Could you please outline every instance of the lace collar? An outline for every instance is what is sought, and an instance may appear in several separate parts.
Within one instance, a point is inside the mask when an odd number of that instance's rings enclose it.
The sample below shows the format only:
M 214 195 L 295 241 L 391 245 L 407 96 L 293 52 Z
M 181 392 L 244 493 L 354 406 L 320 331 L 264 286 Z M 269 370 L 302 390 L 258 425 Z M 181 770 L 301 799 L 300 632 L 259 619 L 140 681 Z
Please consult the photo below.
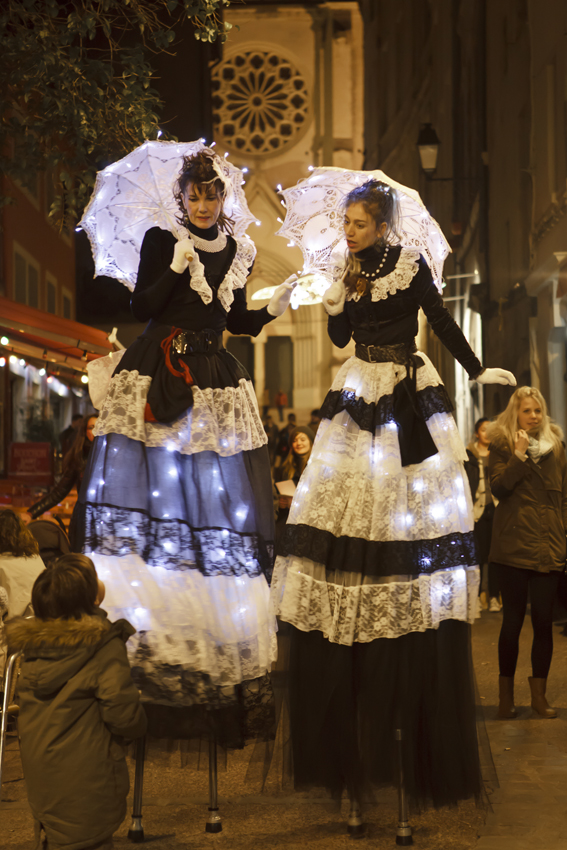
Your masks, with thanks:
M 236 252 L 230 267 L 217 291 L 217 296 L 224 309 L 228 312 L 234 300 L 234 290 L 245 286 L 250 267 L 256 257 L 256 248 L 250 237 L 246 236 L 242 238 L 231 237 L 236 241 Z M 190 280 L 190 287 L 199 294 L 204 304 L 210 304 L 213 298 L 213 292 L 206 279 L 204 267 L 196 251 L 193 261 L 189 262 Z M 189 231 L 190 239 L 195 235 Z M 196 248 L 200 247 L 195 242 Z
M 377 278 L 371 283 L 370 292 L 372 301 L 384 300 L 390 295 L 400 290 L 408 289 L 418 270 L 418 266 L 420 254 L 417 250 L 402 247 L 398 260 L 394 269 L 389 273 L 383 276 Z M 347 300 L 359 301 L 361 296 L 357 291 L 347 294 Z
M 189 228 L 185 228 L 188 236 L 192 241 L 197 250 L 209 253 L 216 253 L 221 251 L 226 247 L 227 241 L 227 235 L 223 232 L 219 230 L 216 224 L 207 230 L 200 230 L 200 234 Z M 204 234 L 210 234 L 216 232 L 216 236 L 211 239 L 204 238 Z

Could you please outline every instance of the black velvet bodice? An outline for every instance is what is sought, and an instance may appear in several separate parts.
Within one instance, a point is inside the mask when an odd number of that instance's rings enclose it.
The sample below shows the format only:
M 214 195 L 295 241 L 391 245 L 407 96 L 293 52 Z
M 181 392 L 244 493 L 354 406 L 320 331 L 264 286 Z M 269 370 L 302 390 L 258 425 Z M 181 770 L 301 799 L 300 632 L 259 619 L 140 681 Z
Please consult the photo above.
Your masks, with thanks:
M 176 240 L 173 234 L 155 227 L 146 232 L 141 249 L 137 284 L 131 300 L 132 313 L 140 321 L 154 320 L 158 323 L 195 331 L 207 328 L 220 333 L 226 328 L 232 333 L 245 333 L 255 336 L 261 331 L 265 324 L 273 319 L 265 307 L 259 310 L 247 310 L 245 289 L 234 290 L 234 299 L 228 314 L 217 297 L 218 288 L 230 268 L 236 252 L 236 241 L 229 235 L 225 249 L 214 253 L 199 251 L 199 257 L 204 266 L 206 279 L 213 292 L 213 299 L 209 304 L 205 304 L 198 293 L 191 288 L 189 268 L 180 274 L 171 270 L 170 266 L 173 256 Z M 217 236 L 216 226 L 204 231 L 191 226 L 196 235 L 209 240 Z
M 337 316 L 329 316 L 328 331 L 333 343 L 341 348 L 345 347 L 353 336 L 357 343 L 367 345 L 392 345 L 400 343 L 412 344 L 418 331 L 418 311 L 422 308 L 434 332 L 472 378 L 478 374 L 482 367 L 459 327 L 445 306 L 432 278 L 431 272 L 424 258 L 420 256 L 417 270 L 408 287 L 387 295 L 386 299 L 372 300 L 371 287 L 357 300 L 346 300 L 343 312 Z M 371 273 L 377 269 L 383 257 L 383 251 L 370 248 L 358 253 L 362 271 Z M 392 246 L 389 250 L 385 263 L 378 275 L 377 280 L 389 274 L 395 269 L 400 257 L 401 246 Z

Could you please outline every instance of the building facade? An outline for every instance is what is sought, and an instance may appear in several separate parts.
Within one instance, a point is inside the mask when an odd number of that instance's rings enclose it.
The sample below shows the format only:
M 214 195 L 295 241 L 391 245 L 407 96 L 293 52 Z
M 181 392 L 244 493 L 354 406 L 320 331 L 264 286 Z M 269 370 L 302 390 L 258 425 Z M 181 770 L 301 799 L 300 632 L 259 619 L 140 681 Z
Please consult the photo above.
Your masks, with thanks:
M 528 384 L 540 387 L 550 406 L 552 416 L 566 428 L 565 374 L 567 272 L 567 129 L 565 35 L 567 28 L 567 7 L 562 0 L 512 0 L 468 2 L 461 0 L 406 0 L 401 4 L 360 0 L 365 27 L 365 168 L 379 167 L 399 181 L 416 187 L 449 239 L 453 252 L 446 262 L 445 301 L 485 365 L 505 367 L 514 373 L 520 385 Z M 424 342 L 455 400 L 459 427 L 464 437 L 469 437 L 474 419 L 481 412 L 493 417 L 505 407 L 512 389 L 473 385 L 428 333 Z M 419 130 L 426 122 L 433 126 L 440 141 L 437 169 L 429 178 L 422 172 L 416 147 Z M 370 78 L 381 82 L 373 91 L 368 84 Z
M 1 212 L 0 253 L 0 444 L 0 476 L 10 473 L 10 447 L 11 443 L 44 442 L 57 446 L 58 436 L 75 412 L 86 412 L 91 407 L 86 386 L 81 380 L 86 366 L 86 357 L 107 352 L 112 346 L 105 344 L 105 335 L 96 336 L 96 332 L 75 323 L 75 256 L 73 235 L 52 225 L 48 216 L 55 189 L 48 175 L 38 174 L 24 186 L 4 179 L 3 192 L 15 201 L 5 206 Z
M 363 24 L 357 2 L 297 3 L 247 2 L 245 7 L 232 6 L 230 19 L 238 28 L 226 43 L 221 61 L 212 70 L 214 140 L 220 153 L 227 152 L 235 163 L 248 169 L 246 188 L 248 204 L 260 225 L 250 230 L 259 252 L 247 286 L 250 307 L 259 307 L 268 302 L 253 298 L 260 290 L 278 285 L 303 266 L 301 252 L 275 233 L 286 215 L 277 186 L 287 188 L 308 175 L 309 166 L 330 165 L 359 170 L 363 163 L 364 62 L 363 57 Z M 255 340 L 228 340 L 228 346 L 246 364 L 253 375 L 258 399 L 262 400 L 267 389 L 271 406 L 279 389 L 285 391 L 301 422 L 312 408 L 320 406 L 336 370 L 351 351 L 334 349 L 326 333 L 326 315 L 321 304 L 287 310 L 283 317 L 269 324 Z

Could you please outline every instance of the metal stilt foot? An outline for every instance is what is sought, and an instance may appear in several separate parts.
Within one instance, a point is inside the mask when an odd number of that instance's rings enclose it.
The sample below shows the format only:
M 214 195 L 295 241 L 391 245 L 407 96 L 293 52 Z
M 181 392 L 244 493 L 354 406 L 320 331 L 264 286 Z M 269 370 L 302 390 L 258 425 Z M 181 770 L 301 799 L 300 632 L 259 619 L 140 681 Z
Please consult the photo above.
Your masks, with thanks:
M 412 829 L 409 823 L 409 806 L 405 786 L 404 773 L 403 771 L 402 730 L 398 728 L 395 732 L 395 738 L 397 743 L 398 765 L 398 790 L 399 812 L 398 822 L 396 836 L 396 845 L 408 846 L 413 844 Z
M 360 807 L 357 801 L 351 799 L 351 806 L 347 823 L 347 830 L 350 837 L 354 839 L 362 837 L 366 833 L 366 828 L 363 822 Z
M 135 768 L 135 774 L 132 817 L 131 827 L 128 832 L 128 839 L 134 843 L 140 843 L 144 841 L 144 832 L 142 824 L 143 784 L 144 765 L 145 755 L 145 736 L 136 741 Z
M 216 834 L 222 832 L 222 820 L 219 814 L 218 803 L 218 785 L 217 762 L 217 750 L 216 739 L 211 731 L 209 741 L 209 806 L 208 810 L 209 814 L 204 831 L 211 834 Z

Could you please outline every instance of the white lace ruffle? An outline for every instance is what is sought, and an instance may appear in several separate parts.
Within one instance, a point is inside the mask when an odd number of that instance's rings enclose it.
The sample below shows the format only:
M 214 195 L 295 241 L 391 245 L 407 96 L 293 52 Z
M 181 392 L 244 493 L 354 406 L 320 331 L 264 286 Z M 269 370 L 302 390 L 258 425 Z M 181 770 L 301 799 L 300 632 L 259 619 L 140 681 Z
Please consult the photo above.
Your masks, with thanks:
M 247 237 L 236 239 L 237 247 L 236 253 L 234 259 L 228 272 L 218 289 L 217 295 L 224 309 L 228 311 L 234 300 L 234 290 L 244 288 L 249 272 L 249 270 L 253 263 L 256 255 L 256 249 L 254 243 Z
M 395 269 L 385 276 L 377 277 L 371 284 L 371 297 L 372 301 L 385 300 L 389 295 L 394 294 L 396 291 L 408 289 L 418 270 L 418 264 L 420 255 L 419 251 L 402 247 Z M 361 295 L 356 291 L 348 294 L 346 299 L 357 301 L 360 299 Z
M 319 426 L 310 459 L 293 498 L 287 523 L 308 525 L 339 536 L 344 535 L 378 541 L 430 539 L 456 532 L 466 533 L 473 529 L 472 502 L 462 463 L 467 459 L 466 451 L 452 415 L 447 413 L 433 414 L 426 423 L 439 452 L 420 464 L 402 467 L 396 423 L 379 426 L 373 434 L 360 428 L 345 410 L 329 421 L 324 419 Z M 406 367 L 392 363 L 368 363 L 353 356 L 342 365 L 331 387 L 332 391 L 350 390 L 370 404 L 392 393 L 395 385 L 406 376 Z M 428 357 L 418 352 L 425 365 L 417 370 L 417 389 L 441 385 L 441 379 Z
M 247 277 L 256 255 L 256 249 L 254 243 L 248 236 L 241 238 L 234 237 L 237 247 L 231 266 L 218 288 L 217 295 L 222 306 L 228 312 L 234 300 L 234 290 L 243 288 L 246 284 Z M 205 304 L 211 303 L 213 295 L 212 290 L 206 279 L 204 268 L 196 252 L 195 258 L 189 264 L 190 276 L 190 287 L 199 294 Z M 187 235 L 195 242 L 198 252 L 199 246 L 195 241 L 194 234 L 187 230 Z
M 262 424 L 252 383 L 248 380 L 241 379 L 238 386 L 215 389 L 192 387 L 193 406 L 177 420 L 171 424 L 145 422 L 144 418 L 147 396 L 152 379 L 148 376 L 140 376 L 137 371 L 123 370 L 113 378 L 94 432 L 96 436 L 112 433 L 121 434 L 131 439 L 143 442 L 149 447 L 165 447 L 187 455 L 203 451 L 213 451 L 221 456 L 230 456 L 243 451 L 250 451 L 266 444 L 267 438 Z
M 306 559 L 290 557 L 276 559 L 271 595 L 274 612 L 283 620 L 303 631 L 319 630 L 332 643 L 351 645 L 356 642 L 367 642 L 380 638 L 396 638 L 411 632 L 419 632 L 438 627 L 442 620 L 455 619 L 472 623 L 478 615 L 478 598 L 479 572 L 478 567 L 445 569 L 430 575 L 423 575 L 408 581 L 394 579 L 385 583 L 346 586 L 315 578 L 321 567 Z
M 331 420 L 323 420 L 319 427 L 311 456 L 294 495 L 287 524 L 302 524 L 329 532 L 338 537 L 343 535 L 377 541 L 430 539 L 453 533 L 465 533 L 473 530 L 472 501 L 462 462 L 467 455 L 451 414 L 436 414 L 428 420 L 428 426 L 439 452 L 420 464 L 402 467 L 396 424 L 390 423 L 378 429 L 375 434 L 360 429 L 345 410 Z
M 107 355 L 96 359 L 87 364 L 87 370 L 89 381 L 88 387 L 91 400 L 94 408 L 98 410 L 102 408 L 105 398 L 109 388 L 112 375 L 126 350 L 122 350 L 111 352 Z
M 269 609 L 269 588 L 263 575 L 255 578 L 226 576 L 204 577 L 198 570 L 180 571 L 148 566 L 139 556 L 118 557 L 87 553 L 94 560 L 98 575 L 107 587 L 104 607 L 112 621 L 124 617 L 139 631 L 127 643 L 129 653 L 134 656 L 141 642 L 147 644 L 161 664 L 182 665 L 185 670 L 208 673 L 215 685 L 228 686 L 265 675 L 276 657 L 276 621 Z
M 370 403 L 375 403 L 383 396 L 392 394 L 395 386 L 406 377 L 407 371 L 405 366 L 391 362 L 377 363 L 369 363 L 354 356 L 345 361 L 335 376 L 330 391 L 339 391 L 344 390 L 354 392 L 357 398 L 361 398 Z M 416 387 L 418 391 L 430 386 L 437 386 L 442 385 L 442 380 L 429 358 L 421 351 L 416 352 L 422 360 L 424 365 L 416 370 Z

